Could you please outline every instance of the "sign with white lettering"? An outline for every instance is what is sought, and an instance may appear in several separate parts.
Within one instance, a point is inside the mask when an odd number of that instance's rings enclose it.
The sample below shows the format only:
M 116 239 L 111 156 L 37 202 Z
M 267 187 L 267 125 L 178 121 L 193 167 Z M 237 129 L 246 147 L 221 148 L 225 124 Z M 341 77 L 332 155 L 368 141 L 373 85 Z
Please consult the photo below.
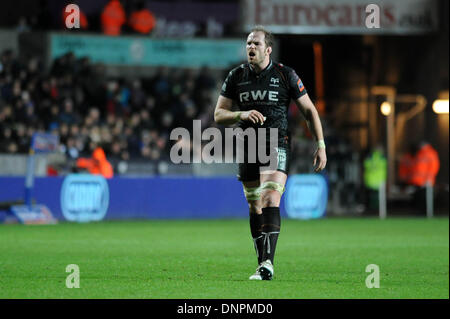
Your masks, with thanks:
M 79 174 L 70 174 L 64 180 L 61 192 L 61 209 L 64 216 L 67 220 L 81 222 L 98 221 L 103 219 L 107 212 L 109 201 L 109 190 L 107 182 L 105 178 L 99 175 Z
M 52 33 L 50 39 L 50 58 L 54 59 L 72 51 L 76 57 L 89 57 L 94 64 L 98 62 L 110 65 L 131 66 L 155 66 L 184 67 L 198 67 L 207 66 L 211 68 L 228 68 L 246 60 L 245 43 L 244 39 L 154 39 L 128 36 L 114 37 L 99 35 L 73 35 Z
M 286 186 L 286 192 L 284 197 L 286 213 L 290 218 L 305 219 L 310 219 L 319 218 L 325 216 L 328 198 L 328 187 L 325 178 L 319 174 L 297 174 L 289 177 Z
M 244 24 L 244 31 L 248 32 L 254 25 L 263 25 L 274 33 L 309 34 L 418 34 L 436 31 L 438 27 L 438 2 L 434 0 L 379 0 L 371 2 L 364 0 L 344 0 L 340 1 L 334 0 L 244 0 L 241 7 Z

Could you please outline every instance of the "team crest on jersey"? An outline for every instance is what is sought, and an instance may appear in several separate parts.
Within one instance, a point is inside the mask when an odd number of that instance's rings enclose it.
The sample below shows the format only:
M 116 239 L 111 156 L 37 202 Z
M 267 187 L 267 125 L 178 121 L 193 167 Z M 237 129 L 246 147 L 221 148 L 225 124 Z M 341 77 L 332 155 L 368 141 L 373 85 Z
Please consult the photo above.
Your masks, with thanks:
M 279 87 L 279 78 L 273 78 L 273 76 L 270 80 L 270 84 L 268 85 L 275 87 Z

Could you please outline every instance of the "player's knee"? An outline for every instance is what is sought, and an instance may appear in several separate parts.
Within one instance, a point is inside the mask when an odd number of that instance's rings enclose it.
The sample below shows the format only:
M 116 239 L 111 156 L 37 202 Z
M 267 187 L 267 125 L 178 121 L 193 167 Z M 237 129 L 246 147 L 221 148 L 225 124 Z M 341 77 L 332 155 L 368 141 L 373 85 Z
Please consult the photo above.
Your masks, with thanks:
M 278 207 L 280 202 L 281 195 L 278 191 L 272 190 L 265 190 L 264 192 L 263 190 L 261 197 L 262 207 Z
M 259 187 L 248 187 L 244 185 L 243 188 L 245 197 L 249 203 L 258 201 L 260 198 L 260 191 Z
M 250 213 L 255 214 L 260 214 L 262 213 L 261 206 L 259 203 L 255 202 L 248 202 L 249 210 Z
M 269 181 L 265 182 L 261 185 L 261 197 L 262 207 L 278 207 L 280 202 L 281 196 L 283 194 L 284 190 L 284 186 L 281 184 L 276 182 Z

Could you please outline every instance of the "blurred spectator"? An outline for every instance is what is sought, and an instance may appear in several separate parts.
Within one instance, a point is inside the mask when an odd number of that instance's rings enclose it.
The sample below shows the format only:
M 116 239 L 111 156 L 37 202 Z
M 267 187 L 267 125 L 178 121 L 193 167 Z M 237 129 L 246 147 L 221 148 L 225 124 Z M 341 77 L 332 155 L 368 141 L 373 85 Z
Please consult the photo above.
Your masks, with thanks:
M 169 69 L 166 67 L 160 67 L 158 70 L 156 75 L 153 81 L 152 89 L 153 93 L 157 99 L 164 103 L 165 101 L 166 103 L 169 98 L 170 90 L 169 73 Z
M 73 124 L 78 124 L 79 122 L 78 116 L 74 113 L 73 108 L 73 101 L 70 99 L 65 99 L 64 102 L 64 106 L 63 110 L 59 115 L 58 120 L 60 123 Z
M 434 186 L 436 177 L 440 167 L 440 163 L 437 151 L 426 141 L 422 141 L 412 145 L 409 152 L 403 155 L 400 161 L 398 173 L 400 181 L 411 188 L 413 199 L 414 208 L 418 209 L 419 214 L 423 214 L 426 210 L 426 186 Z
M 156 24 L 155 18 L 153 14 L 149 9 L 145 8 L 144 1 L 138 1 L 136 5 L 136 9 L 131 13 L 128 24 L 133 31 L 143 34 L 149 34 L 154 28 Z
M 126 15 L 122 5 L 119 0 L 110 0 L 103 10 L 101 14 L 101 21 L 103 32 L 104 34 L 114 36 L 120 35 L 122 26 L 126 21 Z
M 437 151 L 426 141 L 421 141 L 418 145 L 414 158 L 412 170 L 409 181 L 410 181 L 410 184 L 420 187 L 424 187 L 428 183 L 433 187 L 435 183 L 435 179 L 440 167 L 440 163 Z
M 79 155 L 79 152 L 76 146 L 76 143 L 75 138 L 71 137 L 70 136 L 67 140 L 65 150 L 65 152 L 68 158 L 74 160 L 78 159 Z
M 38 9 L 37 13 L 33 16 L 31 18 L 31 25 L 33 30 L 50 30 L 52 27 L 52 21 L 53 21 L 51 12 L 50 11 L 47 0 L 40 0 L 39 2 Z
M 31 29 L 28 24 L 27 21 L 26 17 L 23 16 L 19 18 L 18 24 L 16 28 L 16 31 L 20 33 L 23 32 L 27 32 L 31 30 Z
M 12 138 L 12 130 L 10 127 L 6 126 L 4 126 L 0 135 L 0 152 L 6 152 L 10 153 L 9 148 Z
M 99 147 L 96 147 L 92 154 L 92 158 L 79 158 L 76 163 L 77 168 L 86 169 L 90 173 L 96 175 L 101 175 L 107 178 L 113 178 L 113 169 L 111 165 L 106 158 L 106 156 L 103 149 Z
M 386 183 L 387 173 L 387 162 L 382 147 L 378 145 L 373 151 L 364 161 L 364 183 L 367 190 L 367 204 L 369 209 L 378 209 L 378 200 L 379 190 L 381 185 Z
M 11 50 L 0 53 L 0 152 L 13 153 L 27 153 L 32 134 L 37 131 L 59 134 L 61 143 L 60 153 L 65 155 L 66 163 L 53 169 L 65 171 L 56 173 L 62 174 L 71 170 L 70 163 L 81 157 L 89 157 L 92 153 L 94 144 L 102 145 L 106 154 L 115 165 L 131 160 L 161 161 L 168 158 L 173 141 L 169 140 L 170 132 L 174 127 L 183 126 L 191 131 L 193 119 L 201 119 L 204 129 L 213 119 L 212 94 L 215 94 L 216 81 L 205 68 L 198 74 L 191 70 L 163 67 L 159 68 L 154 76 L 147 78 L 106 78 L 98 66 L 93 66 L 88 58 L 76 58 L 71 52 L 55 59 L 48 72 L 44 72 L 37 57 L 30 57 L 20 65 Z

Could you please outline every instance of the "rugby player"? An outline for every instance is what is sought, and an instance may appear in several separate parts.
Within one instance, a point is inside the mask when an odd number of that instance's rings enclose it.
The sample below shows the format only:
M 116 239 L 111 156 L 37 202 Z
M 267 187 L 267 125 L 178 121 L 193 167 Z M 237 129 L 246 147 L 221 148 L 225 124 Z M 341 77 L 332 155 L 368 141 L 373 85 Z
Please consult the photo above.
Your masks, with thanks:
M 247 37 L 246 50 L 248 63 L 243 64 L 231 70 L 225 80 L 215 109 L 214 118 L 218 124 L 231 125 L 237 123 L 241 129 L 254 128 L 257 132 L 257 128 L 277 128 L 278 132 L 277 161 L 276 169 L 260 172 L 261 162 L 248 162 L 248 153 L 243 163 L 239 163 L 238 179 L 242 182 L 244 194 L 249 206 L 250 228 L 258 261 L 258 266 L 255 273 L 250 276 L 249 280 L 272 280 L 274 272 L 273 266 L 276 246 L 281 224 L 279 207 L 281 197 L 284 191 L 289 167 L 290 143 L 290 133 L 288 127 L 288 109 L 291 99 L 295 102 L 305 119 L 317 142 L 317 148 L 314 154 L 313 163 L 315 172 L 319 172 L 325 168 L 327 160 L 321 122 L 317 110 L 309 97 L 303 84 L 299 77 L 293 69 L 271 60 L 273 37 L 263 26 L 255 26 Z M 232 111 L 233 102 L 238 106 L 239 111 Z

